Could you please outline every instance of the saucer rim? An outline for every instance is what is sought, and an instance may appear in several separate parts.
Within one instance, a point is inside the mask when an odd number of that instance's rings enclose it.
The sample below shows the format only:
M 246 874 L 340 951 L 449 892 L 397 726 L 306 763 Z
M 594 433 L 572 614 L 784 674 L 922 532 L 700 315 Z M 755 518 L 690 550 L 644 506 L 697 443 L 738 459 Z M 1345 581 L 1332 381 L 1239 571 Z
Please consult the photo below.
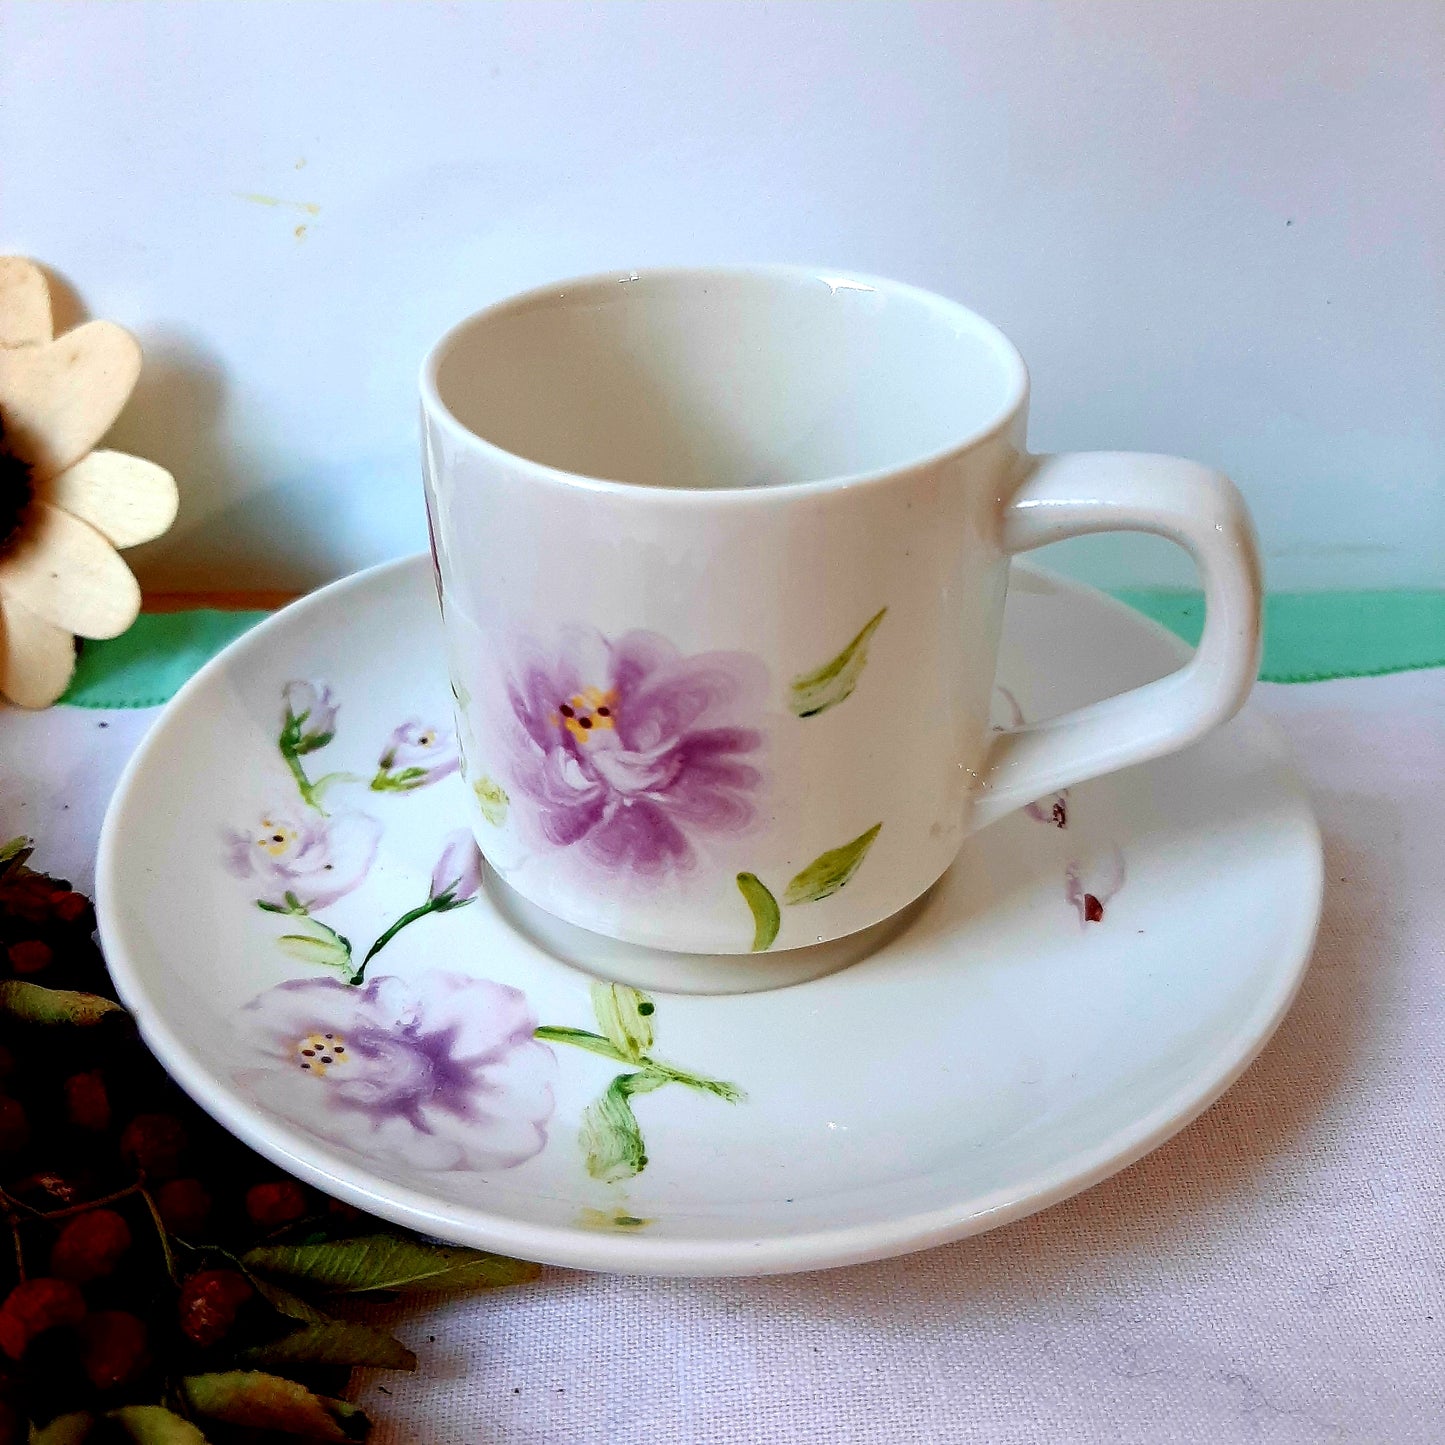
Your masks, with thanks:
M 393 585 L 396 579 L 430 567 L 429 555 L 420 553 L 361 570 L 302 597 L 238 638 L 197 672 L 166 706 L 123 769 L 106 812 L 97 855 L 96 908 L 99 938 L 113 982 L 145 1041 L 175 1080 L 198 1105 L 257 1153 L 323 1191 L 382 1218 L 454 1242 L 557 1266 L 622 1274 L 711 1277 L 789 1273 L 866 1263 L 954 1242 L 1033 1214 L 1091 1187 L 1134 1163 L 1192 1122 L 1232 1086 L 1260 1053 L 1290 1008 L 1307 971 L 1320 921 L 1324 878 L 1322 841 L 1317 820 L 1282 733 L 1269 719 L 1250 714 L 1253 745 L 1266 751 L 1291 786 L 1303 832 L 1298 844 L 1312 866 L 1295 939 L 1278 950 L 1273 987 L 1232 1036 L 1232 1048 L 1220 1048 L 1163 1102 L 1081 1156 L 1071 1153 L 1047 1168 L 967 1202 L 865 1223 L 752 1239 L 684 1239 L 598 1232 L 575 1226 L 534 1224 L 465 1204 L 442 1204 L 418 1188 L 378 1179 L 369 1169 L 331 1155 L 326 1146 L 245 1101 L 153 1007 L 140 962 L 125 942 L 124 901 L 117 881 L 124 813 L 132 801 L 135 777 L 195 696 L 240 658 L 268 647 L 273 632 L 308 623 L 310 612 L 328 612 L 349 593 Z M 1033 566 L 1022 566 L 1057 592 L 1072 593 L 1166 639 L 1183 662 L 1192 651 L 1164 627 L 1096 589 Z

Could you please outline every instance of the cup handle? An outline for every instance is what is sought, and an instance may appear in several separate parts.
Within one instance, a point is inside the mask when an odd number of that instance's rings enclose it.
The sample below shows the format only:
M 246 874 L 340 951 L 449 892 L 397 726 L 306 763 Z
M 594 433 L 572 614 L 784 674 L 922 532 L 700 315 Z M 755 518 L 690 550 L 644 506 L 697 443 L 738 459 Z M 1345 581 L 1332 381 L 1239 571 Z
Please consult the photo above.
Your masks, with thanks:
M 1252 523 L 1240 493 L 1224 474 L 1183 459 L 1159 455 L 1098 452 L 1029 457 L 1023 482 L 1002 509 L 1001 542 L 1010 556 L 1074 535 L 1121 530 L 1156 533 L 1190 550 L 1201 575 L 1206 604 L 1205 628 L 1192 661 L 1167 677 L 1043 722 L 1023 725 L 997 734 L 984 761 L 975 795 L 973 825 L 978 828 L 1023 805 L 1078 782 L 1178 750 L 1230 718 L 1244 702 L 1257 672 L 1260 650 L 1261 571 Z

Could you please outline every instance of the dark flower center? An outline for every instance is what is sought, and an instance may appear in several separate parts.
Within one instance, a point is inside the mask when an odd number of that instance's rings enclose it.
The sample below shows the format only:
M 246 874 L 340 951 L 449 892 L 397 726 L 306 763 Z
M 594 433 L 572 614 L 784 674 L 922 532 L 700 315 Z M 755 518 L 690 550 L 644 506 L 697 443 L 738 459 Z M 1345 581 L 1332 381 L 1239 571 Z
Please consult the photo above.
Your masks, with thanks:
M 0 554 L 8 549 L 17 539 L 23 528 L 27 513 L 34 496 L 34 489 L 29 466 L 11 451 L 5 442 L 3 419 L 0 419 Z

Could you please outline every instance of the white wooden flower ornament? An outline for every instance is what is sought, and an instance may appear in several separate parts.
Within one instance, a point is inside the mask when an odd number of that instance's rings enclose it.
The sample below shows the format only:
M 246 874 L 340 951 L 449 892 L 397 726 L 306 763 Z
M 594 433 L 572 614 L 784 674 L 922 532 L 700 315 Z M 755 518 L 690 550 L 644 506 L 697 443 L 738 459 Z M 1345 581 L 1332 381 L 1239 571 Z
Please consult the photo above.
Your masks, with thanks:
M 166 532 L 177 512 L 177 490 L 172 474 L 150 461 L 96 447 L 127 401 L 141 371 L 141 347 L 126 330 L 109 321 L 92 321 L 54 338 L 48 284 L 42 271 L 26 259 L 0 256 L 0 693 L 24 707 L 46 707 L 63 693 L 75 667 L 75 637 L 110 638 L 128 629 L 139 611 L 141 590 L 118 551 Z

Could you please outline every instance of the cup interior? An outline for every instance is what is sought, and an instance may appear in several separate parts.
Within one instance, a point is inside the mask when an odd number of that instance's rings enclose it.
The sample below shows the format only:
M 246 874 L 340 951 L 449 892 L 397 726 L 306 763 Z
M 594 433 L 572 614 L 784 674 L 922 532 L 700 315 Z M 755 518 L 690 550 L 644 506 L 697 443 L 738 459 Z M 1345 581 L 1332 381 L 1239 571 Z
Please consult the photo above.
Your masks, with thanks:
M 910 286 L 785 268 L 656 272 L 626 278 L 600 277 L 538 290 L 480 313 L 447 334 L 427 362 L 423 391 L 468 432 L 515 456 L 581 476 L 656 488 L 707 489 L 781 486 L 890 471 L 966 445 L 1003 421 L 1024 397 L 1027 379 L 1017 351 L 994 327 L 962 306 Z

